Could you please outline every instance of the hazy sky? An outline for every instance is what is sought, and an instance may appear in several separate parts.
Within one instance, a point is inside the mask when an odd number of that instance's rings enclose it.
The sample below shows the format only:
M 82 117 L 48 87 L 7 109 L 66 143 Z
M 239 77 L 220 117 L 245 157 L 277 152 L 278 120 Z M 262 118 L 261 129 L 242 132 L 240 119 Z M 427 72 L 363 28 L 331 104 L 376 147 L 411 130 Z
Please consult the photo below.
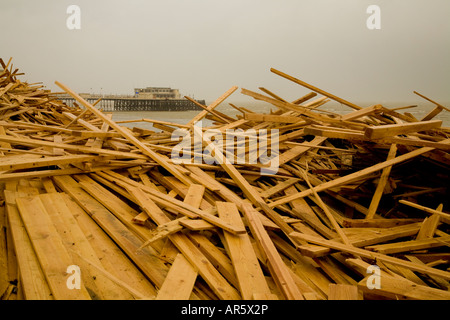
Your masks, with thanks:
M 23 79 L 30 82 L 43 82 L 50 90 L 61 91 L 53 82 L 60 81 L 78 92 L 97 92 L 119 94 L 133 94 L 133 87 L 166 86 L 180 89 L 181 94 L 213 101 L 234 85 L 256 91 L 262 86 L 291 101 L 310 91 L 270 72 L 271 66 L 352 102 L 367 101 L 382 103 L 393 101 L 424 101 L 413 93 L 414 90 L 442 103 L 450 102 L 450 0 L 278 0 L 184 0 L 127 0 L 90 0 L 38 0 L 0 0 L 0 57 L 7 61 L 12 56 L 14 65 L 27 75 Z M 81 30 L 69 30 L 65 24 L 70 15 L 65 11 L 73 3 L 81 8 Z M 378 5 L 381 10 L 381 30 L 369 30 L 365 23 L 371 14 L 365 12 L 369 5 Z M 238 102 L 242 96 L 239 89 L 230 99 Z

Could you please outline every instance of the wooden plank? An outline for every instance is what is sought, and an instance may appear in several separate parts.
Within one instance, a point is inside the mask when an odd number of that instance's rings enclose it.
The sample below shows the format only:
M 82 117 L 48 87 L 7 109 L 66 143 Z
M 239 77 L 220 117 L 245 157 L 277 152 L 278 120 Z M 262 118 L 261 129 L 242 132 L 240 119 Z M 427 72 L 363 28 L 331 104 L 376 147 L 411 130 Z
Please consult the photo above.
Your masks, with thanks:
M 268 217 L 273 221 L 288 235 L 293 229 L 275 212 L 267 206 L 265 202 L 259 194 L 240 173 L 228 160 L 223 154 L 220 150 L 213 145 L 212 147 L 213 151 L 213 155 L 223 169 L 225 170 L 241 189 L 250 201 L 257 207 L 261 207 Z M 194 127 L 194 131 L 198 132 L 199 128 Z M 241 208 L 244 204 L 242 201 Z M 201 139 L 205 139 L 203 135 Z
M 358 283 L 358 288 L 365 293 L 371 293 L 387 297 L 391 299 L 400 300 L 408 299 L 421 300 L 450 300 L 450 292 L 417 284 L 407 280 L 403 280 L 387 276 L 381 277 L 381 284 L 380 288 L 369 289 L 367 285 L 368 277 L 365 278 Z
M 281 165 L 286 163 L 294 159 L 299 157 L 301 155 L 314 148 L 313 146 L 296 146 L 292 148 L 279 155 L 279 157 L 278 164 Z M 315 138 L 307 144 L 312 145 L 319 145 L 328 139 L 325 137 L 315 137 Z
M 336 128 L 332 128 L 312 126 L 304 127 L 304 135 L 312 135 L 317 137 L 321 137 L 338 139 L 353 140 L 360 141 L 369 140 L 364 136 L 363 132 L 354 132 L 339 130 Z
M 185 197 L 184 200 L 185 203 L 192 206 L 196 208 L 199 208 L 203 199 L 204 191 L 205 193 L 205 188 L 203 185 L 195 184 L 191 184 Z
M 259 193 L 262 198 L 268 198 L 288 188 L 300 180 L 297 178 L 290 178 L 286 180 L 281 182 L 270 188 Z
M 272 115 L 267 114 L 249 113 L 245 113 L 244 115 L 244 119 L 247 120 L 255 121 L 260 122 L 283 123 L 297 123 L 302 122 L 307 125 L 307 122 L 303 121 L 300 117 L 294 116 Z
M 328 296 L 328 300 L 361 300 L 361 296 L 358 291 L 358 287 L 356 285 L 340 284 L 330 284 L 329 287 Z
M 224 236 L 227 244 L 227 248 L 233 264 L 239 284 L 241 295 L 244 300 L 249 300 L 253 298 L 254 294 L 263 294 L 270 295 L 271 292 L 265 280 L 264 275 L 261 269 L 257 258 L 253 250 L 253 247 L 247 234 L 238 235 L 234 235 L 224 231 Z M 216 202 L 219 217 L 232 224 L 244 226 L 235 203 L 223 202 Z
M 311 85 L 303 81 L 293 77 L 287 74 L 277 70 L 273 68 L 269 69 L 274 73 L 289 80 L 294 82 L 307 88 L 311 90 L 321 94 L 331 99 L 341 103 L 350 107 L 356 110 L 358 110 L 363 109 L 359 106 L 354 104 L 322 90 Z
M 8 264 L 8 247 L 12 246 L 8 242 L 8 236 L 7 231 L 9 234 L 9 227 L 7 227 L 5 206 L 3 204 L 0 208 L 0 299 L 3 294 L 7 289 L 9 285 Z
M 143 191 L 144 185 L 142 188 L 129 185 L 123 184 L 124 187 L 129 190 L 131 194 L 135 197 L 138 203 L 146 203 L 148 207 L 143 207 L 151 219 L 157 224 L 161 224 L 166 223 L 168 218 L 159 208 L 146 192 Z M 230 232 L 238 234 L 245 233 L 245 228 L 238 228 L 223 221 L 217 217 L 209 213 L 199 210 L 194 210 L 201 218 L 210 223 L 214 225 Z M 190 206 L 188 203 L 184 203 L 185 206 Z M 151 210 L 154 210 L 152 214 Z
M 183 218 L 179 220 L 179 224 L 185 227 L 190 230 L 195 231 L 212 230 L 216 228 L 214 225 L 202 219 L 195 219 Z
M 16 191 L 4 190 L 6 211 L 8 218 L 9 226 L 13 241 L 14 249 L 18 262 L 20 273 L 20 279 L 22 286 L 24 297 L 30 300 L 52 300 L 53 297 L 42 270 L 35 252 L 33 248 L 20 215 L 16 206 Z
M 373 105 L 369 107 L 363 108 L 359 110 L 343 115 L 342 118 L 344 120 L 353 120 L 361 118 L 368 115 L 375 114 L 379 112 L 383 109 L 382 105 L 376 104 L 378 105 Z
M 392 166 L 390 166 L 383 169 L 374 194 L 373 196 L 367 213 L 365 219 L 373 219 L 375 215 L 378 208 L 379 203 L 383 194 Z M 396 154 L 397 150 L 397 146 L 393 143 L 391 146 L 386 160 L 388 161 L 394 158 Z
M 415 208 L 421 210 L 430 214 L 437 214 L 440 218 L 441 221 L 446 223 L 449 224 L 450 224 L 450 214 L 442 212 L 438 207 L 438 210 L 430 208 L 414 203 L 410 201 L 404 200 L 400 200 L 399 203 Z
M 22 169 L 35 168 L 47 166 L 67 164 L 75 163 L 79 163 L 96 160 L 97 158 L 96 156 L 80 155 L 71 155 L 69 156 L 62 156 L 48 157 L 37 159 L 24 159 L 20 160 L 15 158 L 8 160 L 8 158 L 2 160 L 0 164 L 0 170 L 18 170 Z
M 444 109 L 445 110 L 450 112 L 450 109 L 446 107 L 431 99 L 415 91 L 413 91 L 415 94 L 432 103 Z
M 302 294 L 292 278 L 289 270 L 282 260 L 276 248 L 260 221 L 255 214 L 255 210 L 251 204 L 245 203 L 243 206 L 244 215 L 246 216 L 251 232 L 257 243 L 261 253 L 264 255 L 264 259 L 267 263 L 272 276 L 284 297 L 289 300 L 305 300 Z
M 68 278 L 67 269 L 70 266 L 75 264 L 67 252 L 44 206 L 38 196 L 30 197 L 16 198 L 17 206 L 33 246 L 54 298 L 58 300 L 85 300 L 91 298 L 83 283 L 80 284 L 80 289 L 74 290 L 68 288 L 67 283 Z
M 234 268 L 228 254 L 221 248 L 216 246 L 209 238 L 202 234 L 197 232 L 191 232 L 187 234 L 187 235 L 192 242 L 205 256 L 215 267 L 228 281 L 231 284 L 236 288 L 239 288 L 238 280 L 237 280 Z M 221 235 L 219 232 L 219 236 Z
M 426 239 L 405 241 L 400 242 L 383 244 L 370 246 L 365 247 L 365 249 L 374 251 L 385 254 L 393 254 L 403 252 L 435 248 L 449 245 L 450 236 L 439 237 Z
M 198 273 L 192 265 L 186 260 L 182 254 L 178 254 L 172 266 L 169 271 L 167 276 L 164 282 L 157 295 L 156 300 L 187 300 L 190 298 Z
M 185 96 L 185 98 L 206 111 L 206 112 L 212 114 L 210 115 L 205 115 L 206 118 L 211 117 L 211 119 L 219 122 L 226 123 L 231 123 L 236 120 L 222 113 L 205 106 L 197 101 L 187 96 Z
M 421 119 L 421 121 L 427 121 L 432 119 L 443 110 L 444 110 L 443 107 L 438 105 L 439 106 L 437 106 Z
M 433 238 L 439 224 L 440 219 L 439 215 L 435 213 L 430 217 L 425 218 L 419 231 L 416 238 L 418 240 L 424 239 Z M 436 210 L 441 211 L 442 211 L 443 207 L 443 204 L 440 204 Z
M 425 121 L 409 123 L 396 124 L 376 126 L 372 126 L 365 129 L 364 134 L 367 138 L 372 139 L 377 139 L 415 132 L 425 131 L 438 128 L 442 126 L 442 120 L 428 120 L 430 121 Z
M 98 132 L 102 131 L 99 128 L 84 120 L 74 115 L 69 112 L 62 112 L 62 114 L 70 120 L 75 121 L 79 124 L 84 127 L 90 131 Z M 85 109 L 88 110 L 90 109 Z
M 345 228 L 346 233 L 352 245 L 357 247 L 361 247 L 394 240 L 400 238 L 404 237 L 413 236 L 417 234 L 421 227 L 421 223 L 412 223 L 410 224 L 402 225 L 389 228 Z
M 147 239 L 150 237 L 151 233 L 147 227 L 134 223 L 134 219 L 139 213 L 111 192 L 90 178 L 84 175 L 78 175 L 74 177 L 79 181 L 79 186 L 88 193 L 119 219 L 121 222 L 142 239 Z
M 10 136 L 0 135 L 0 141 L 8 142 L 8 143 L 21 145 L 28 146 L 41 146 L 54 148 L 58 148 L 86 153 L 116 156 L 119 158 L 144 159 L 149 159 L 145 155 L 127 152 L 123 152 L 105 149 L 88 147 L 63 143 L 57 143 L 41 140 L 26 138 L 18 138 Z
M 384 218 L 366 219 L 353 219 L 343 218 L 343 227 L 348 228 L 389 228 L 401 225 L 420 222 L 424 219 L 405 218 L 401 218 L 397 219 L 393 218 L 388 219 Z
M 213 110 L 221 103 L 239 88 L 237 86 L 233 86 L 226 92 L 207 107 L 207 109 L 202 111 L 191 119 L 187 124 L 189 126 L 194 124 L 204 118 L 209 112 L 209 111 Z
M 311 92 L 297 99 L 292 102 L 293 104 L 297 104 L 298 105 L 309 100 L 314 97 L 317 96 L 317 93 L 313 92 Z

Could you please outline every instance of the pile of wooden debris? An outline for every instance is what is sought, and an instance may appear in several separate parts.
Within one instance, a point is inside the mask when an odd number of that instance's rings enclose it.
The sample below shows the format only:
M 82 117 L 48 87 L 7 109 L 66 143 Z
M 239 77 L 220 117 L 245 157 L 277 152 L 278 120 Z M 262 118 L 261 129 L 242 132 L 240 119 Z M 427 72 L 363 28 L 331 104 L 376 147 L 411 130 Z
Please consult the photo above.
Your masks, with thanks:
M 450 299 L 450 250 L 448 201 L 450 130 L 434 117 L 447 108 L 435 102 L 436 108 L 422 119 L 378 105 L 363 108 L 274 69 L 275 73 L 312 91 L 291 103 L 262 87 L 263 94 L 242 89 L 243 94 L 272 104 L 271 114 L 263 114 L 233 105 L 238 113 L 234 118 L 215 109 L 239 88 L 233 87 L 186 124 L 149 120 L 157 130 L 124 127 L 61 83 L 56 84 L 78 101 L 72 108 L 61 102 L 56 94 L 19 80 L 17 70 L 0 60 L 3 70 L 0 77 L 0 293 L 2 299 L 289 299 L 297 300 L 378 299 Z M 220 135 L 230 132 L 278 132 L 277 172 L 261 174 L 262 163 L 224 161 L 219 138 L 213 145 L 203 134 L 210 130 Z M 183 138 L 173 139 L 175 131 L 203 137 L 199 144 L 187 139 L 191 157 L 208 154 L 201 161 L 177 162 L 171 153 Z M 344 116 L 317 109 L 331 99 L 351 108 Z M 252 142 L 227 149 L 227 154 L 237 151 L 249 158 L 256 152 Z M 197 127 L 195 123 L 205 118 L 213 121 L 210 127 Z

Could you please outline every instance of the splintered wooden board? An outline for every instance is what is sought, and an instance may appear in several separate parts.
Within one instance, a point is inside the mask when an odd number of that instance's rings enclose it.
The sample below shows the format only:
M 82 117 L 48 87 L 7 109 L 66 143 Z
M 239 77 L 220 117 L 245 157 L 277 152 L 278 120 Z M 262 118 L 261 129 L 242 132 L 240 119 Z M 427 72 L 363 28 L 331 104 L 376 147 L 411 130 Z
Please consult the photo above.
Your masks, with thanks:
M 6 205 L 6 209 L 8 217 L 9 225 L 14 243 L 14 249 L 18 262 L 20 273 L 20 278 L 23 290 L 24 297 L 29 300 L 53 300 L 53 297 L 44 274 L 30 240 L 16 205 L 16 191 L 4 190 Z
M 227 232 L 224 232 L 225 239 L 227 243 L 227 247 L 234 267 L 239 284 L 240 291 L 243 299 L 248 300 L 252 299 L 255 294 L 271 295 L 271 292 L 267 284 L 250 240 L 247 234 L 239 235 L 233 235 Z M 244 226 L 238 210 L 234 203 L 224 202 L 216 202 L 218 213 L 220 218 L 232 224 L 240 225 Z
M 67 251 L 52 222 L 43 204 L 38 196 L 16 198 L 18 208 L 26 229 L 50 288 L 55 299 L 60 300 L 83 300 L 90 299 L 90 296 L 82 282 L 79 290 L 69 289 L 67 283 L 69 275 L 67 272 L 68 267 L 74 265 L 74 263 Z

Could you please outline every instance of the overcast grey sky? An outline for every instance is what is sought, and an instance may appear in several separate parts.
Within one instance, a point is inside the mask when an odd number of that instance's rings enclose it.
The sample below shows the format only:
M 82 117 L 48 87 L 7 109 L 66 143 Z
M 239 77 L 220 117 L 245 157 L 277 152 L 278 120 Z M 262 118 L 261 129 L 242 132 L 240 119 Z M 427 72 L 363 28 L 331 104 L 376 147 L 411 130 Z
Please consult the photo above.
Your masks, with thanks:
M 382 103 L 393 101 L 424 101 L 413 94 L 414 90 L 442 103 L 450 102 L 450 1 L 446 0 L 262 0 L 159 0 L 155 1 L 147 0 L 57 0 L 0 0 L 0 57 L 7 61 L 12 56 L 14 65 L 27 74 L 23 80 L 31 82 L 43 82 L 49 89 L 60 91 L 53 81 L 60 81 L 78 92 L 97 92 L 119 94 L 133 94 L 133 87 L 168 86 L 180 89 L 181 93 L 210 101 L 214 100 L 234 85 L 256 91 L 261 85 L 289 100 L 294 100 L 310 91 L 270 72 L 273 67 L 352 102 L 367 101 Z M 81 30 L 68 30 L 66 8 L 73 3 L 81 8 Z M 366 22 L 370 15 L 365 11 L 369 5 L 378 5 L 381 10 L 381 30 L 368 30 Z M 241 94 L 238 90 L 230 99 L 238 101 Z

